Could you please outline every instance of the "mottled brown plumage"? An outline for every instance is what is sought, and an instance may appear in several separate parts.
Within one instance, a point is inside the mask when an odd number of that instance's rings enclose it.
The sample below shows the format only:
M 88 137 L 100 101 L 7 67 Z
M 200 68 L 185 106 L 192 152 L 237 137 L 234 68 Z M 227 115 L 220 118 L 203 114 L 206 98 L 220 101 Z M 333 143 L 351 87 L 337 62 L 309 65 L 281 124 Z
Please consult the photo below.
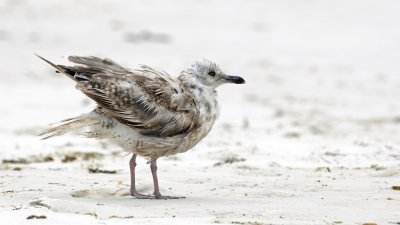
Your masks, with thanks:
M 43 132 L 44 138 L 60 135 L 70 131 L 85 128 L 90 129 L 86 133 L 87 137 L 107 139 L 129 151 L 134 153 L 130 163 L 131 167 L 132 195 L 138 198 L 172 198 L 160 195 L 156 170 L 156 161 L 159 157 L 177 154 L 189 150 L 208 134 L 219 114 L 215 88 L 224 83 L 245 83 L 241 77 L 225 75 L 216 64 L 206 61 L 196 63 L 186 70 L 182 71 L 178 78 L 174 78 L 162 71 L 156 70 L 148 66 L 142 66 L 137 70 L 129 70 L 110 60 L 96 57 L 85 57 L 71 56 L 67 59 L 75 64 L 71 66 L 57 65 L 39 56 L 59 71 L 76 81 L 76 87 L 86 95 L 97 103 L 98 107 L 91 112 L 77 117 L 65 120 L 58 125 Z M 154 196 L 141 195 L 136 192 L 134 171 L 136 163 L 136 155 L 150 158 L 155 189 Z

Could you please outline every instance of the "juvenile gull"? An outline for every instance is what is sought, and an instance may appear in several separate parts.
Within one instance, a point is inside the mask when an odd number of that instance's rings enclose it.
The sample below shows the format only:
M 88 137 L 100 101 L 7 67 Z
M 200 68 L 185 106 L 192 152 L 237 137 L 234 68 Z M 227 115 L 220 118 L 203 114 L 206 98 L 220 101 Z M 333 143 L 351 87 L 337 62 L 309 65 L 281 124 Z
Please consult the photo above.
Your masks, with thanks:
M 185 152 L 194 146 L 209 133 L 219 114 L 216 88 L 225 83 L 244 84 L 245 80 L 238 76 L 225 75 L 215 63 L 206 60 L 194 63 L 190 68 L 183 70 L 179 76 L 175 79 L 165 72 L 156 70 L 148 66 L 143 66 L 138 70 L 130 70 L 123 67 L 111 60 L 94 57 L 69 56 L 68 60 L 76 65 L 71 66 L 57 65 L 42 57 L 37 56 L 56 68 L 57 72 L 63 73 L 74 80 L 77 88 L 97 103 L 97 107 L 91 112 L 72 118 L 61 121 L 58 125 L 50 128 L 42 133 L 45 139 L 79 129 L 89 128 L 85 135 L 92 138 L 106 139 L 133 153 L 129 163 L 131 179 L 131 195 L 137 198 L 171 199 L 180 197 L 162 196 L 159 189 L 156 163 L 158 158 Z M 135 171 L 137 155 L 149 158 L 154 186 L 154 195 L 144 195 L 137 192 L 135 185 Z

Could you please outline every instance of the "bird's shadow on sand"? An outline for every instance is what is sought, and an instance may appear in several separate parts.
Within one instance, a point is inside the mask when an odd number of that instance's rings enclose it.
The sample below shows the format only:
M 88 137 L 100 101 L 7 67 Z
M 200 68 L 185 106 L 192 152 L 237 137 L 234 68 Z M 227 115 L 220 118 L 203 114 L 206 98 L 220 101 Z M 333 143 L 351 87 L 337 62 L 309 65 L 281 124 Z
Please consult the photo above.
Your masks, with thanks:
M 55 212 L 79 214 L 84 215 L 92 215 L 99 219 L 122 218 L 153 218 L 165 215 L 179 215 L 184 212 L 185 215 L 194 217 L 216 215 L 220 215 L 231 214 L 235 212 L 246 211 L 246 208 L 249 204 L 261 206 L 254 199 L 240 198 L 234 198 L 227 196 L 213 196 L 207 195 L 203 196 L 195 195 L 188 195 L 181 199 L 137 199 L 131 196 L 128 188 L 122 188 L 118 189 L 84 189 L 71 192 L 69 196 L 45 197 L 31 202 L 31 205 L 37 207 L 45 207 Z M 160 214 L 154 215 L 155 211 L 160 212 Z

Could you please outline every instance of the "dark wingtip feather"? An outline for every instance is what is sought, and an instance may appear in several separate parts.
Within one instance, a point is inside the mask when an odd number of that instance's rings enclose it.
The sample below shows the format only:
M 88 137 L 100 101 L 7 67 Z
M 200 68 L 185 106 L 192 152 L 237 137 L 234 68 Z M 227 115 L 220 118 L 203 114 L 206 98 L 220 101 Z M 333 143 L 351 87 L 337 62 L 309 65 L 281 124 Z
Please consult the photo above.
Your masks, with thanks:
M 69 67 L 62 65 L 56 65 L 63 69 L 65 73 L 69 75 L 74 76 L 76 73 L 74 70 Z
M 76 81 L 75 76 L 74 78 L 75 72 L 69 68 L 65 66 L 59 65 L 57 65 L 41 56 L 35 53 L 34 54 L 34 55 L 41 59 L 55 68 L 60 73 L 62 73 L 66 75 L 72 79 Z

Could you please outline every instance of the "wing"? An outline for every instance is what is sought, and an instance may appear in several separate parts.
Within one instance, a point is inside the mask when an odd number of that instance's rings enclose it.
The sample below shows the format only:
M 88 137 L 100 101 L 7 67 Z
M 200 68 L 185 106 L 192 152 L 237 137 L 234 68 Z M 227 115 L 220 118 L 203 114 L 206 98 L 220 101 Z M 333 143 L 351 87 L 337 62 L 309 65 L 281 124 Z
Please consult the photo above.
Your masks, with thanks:
M 167 73 L 158 71 L 148 66 L 142 66 L 141 70 L 129 71 L 111 60 L 94 57 L 86 57 L 70 56 L 68 59 L 77 65 L 69 67 L 51 64 L 61 72 L 73 78 L 77 83 L 77 88 L 96 102 L 101 108 L 102 112 L 112 117 L 121 123 L 136 129 L 140 134 L 162 137 L 166 137 L 184 133 L 193 128 L 198 114 L 198 109 L 195 102 L 189 93 L 184 93 L 178 82 L 170 77 Z

